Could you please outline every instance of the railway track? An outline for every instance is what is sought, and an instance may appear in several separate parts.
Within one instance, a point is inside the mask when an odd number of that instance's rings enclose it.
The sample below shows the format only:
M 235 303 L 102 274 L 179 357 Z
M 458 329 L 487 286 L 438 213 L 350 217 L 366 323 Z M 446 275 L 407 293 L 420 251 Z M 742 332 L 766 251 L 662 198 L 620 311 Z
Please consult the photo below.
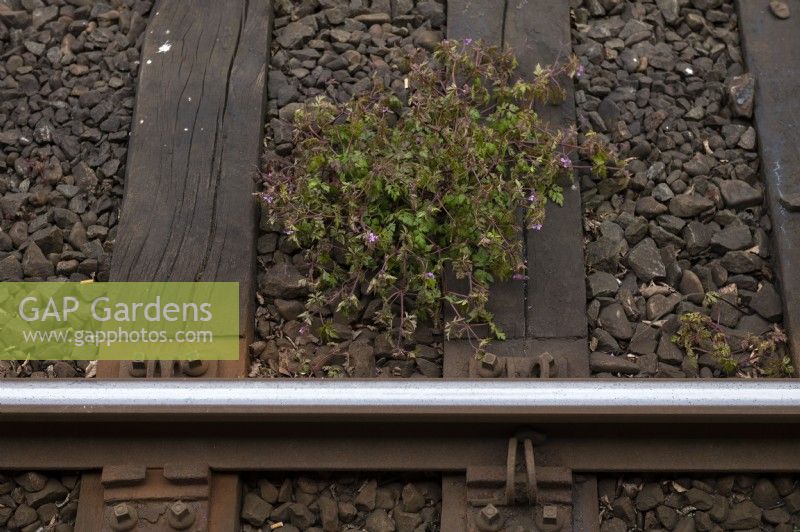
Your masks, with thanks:
M 263 310 L 275 302 L 255 298 L 265 273 L 256 270 L 281 244 L 269 248 L 253 196 L 267 124 L 276 119 L 284 85 L 269 65 L 309 70 L 297 59 L 314 55 L 295 47 L 297 65 L 287 58 L 295 43 L 332 39 L 345 48 L 349 38 L 305 25 L 309 15 L 336 21 L 337 13 L 265 0 L 197 1 L 193 10 L 177 0 L 160 0 L 153 8 L 141 39 L 141 60 L 128 151 L 124 199 L 107 274 L 110 281 L 237 281 L 240 288 L 240 345 L 238 361 L 99 361 L 95 379 L 3 380 L 0 392 L 0 470 L 17 472 L 0 478 L 0 530 L 81 530 L 342 530 L 349 526 L 371 530 L 514 531 L 537 530 L 797 530 L 800 525 L 797 474 L 800 470 L 800 387 L 794 379 L 685 380 L 589 379 L 590 375 L 676 376 L 677 367 L 659 354 L 634 351 L 633 340 L 649 335 L 653 320 L 633 322 L 629 349 L 639 356 L 633 360 L 596 351 L 597 329 L 609 328 L 588 309 L 581 186 L 566 191 L 564 207 L 549 208 L 544 229 L 522 233 L 530 276 L 492 285 L 489 305 L 509 339 L 492 345 L 494 356 L 476 360 L 468 343 L 433 338 L 442 355 L 428 364 L 380 359 L 373 344 L 355 377 L 441 376 L 445 379 L 246 379 L 270 344 Z M 797 256 L 800 238 L 796 175 L 800 174 L 797 94 L 799 80 L 786 65 L 800 64 L 800 6 L 786 2 L 792 16 L 780 18 L 768 1 L 708 2 L 554 2 L 547 0 L 449 0 L 445 12 L 428 1 L 426 18 L 396 0 L 366 3 L 355 17 L 372 26 L 408 20 L 415 44 L 436 38 L 473 39 L 514 48 L 523 72 L 568 56 L 578 10 L 630 24 L 638 9 L 666 14 L 672 6 L 700 28 L 713 17 L 737 16 L 746 68 L 755 80 L 755 128 L 773 253 L 764 257 L 759 289 L 768 278 L 777 288 L 792 366 L 800 367 Z M 585 96 L 579 85 L 567 85 L 565 102 L 539 110 L 551 124 L 568 128 Z M 25 20 L 15 3 L 0 6 L 0 21 L 8 27 Z M 743 474 L 726 493 L 725 482 L 708 478 Z M 59 479 L 20 474 L 25 471 L 52 471 Z M 68 507 L 75 525 L 58 524 Z M 341 484 L 318 474 L 352 476 Z M 713 503 L 694 497 L 693 489 L 708 494 Z M 711 511 L 720 496 L 725 515 Z
M 163 515 L 176 500 L 187 501 L 212 531 L 236 528 L 239 517 L 240 474 L 271 472 L 434 472 L 442 475 L 441 530 L 469 530 L 489 503 L 499 509 L 504 519 L 530 527 L 533 508 L 556 512 L 557 527 L 540 522 L 539 528 L 589 530 L 599 527 L 596 474 L 790 474 L 800 467 L 797 451 L 800 389 L 794 381 L 730 382 L 646 381 L 395 381 L 257 382 L 216 380 L 193 382 L 166 380 L 154 383 L 127 380 L 111 387 L 103 382 L 16 382 L 2 389 L 0 419 L 15 430 L 1 438 L 3 465 L 21 469 L 84 471 L 76 527 L 91 530 L 114 519 L 110 514 L 118 505 Z

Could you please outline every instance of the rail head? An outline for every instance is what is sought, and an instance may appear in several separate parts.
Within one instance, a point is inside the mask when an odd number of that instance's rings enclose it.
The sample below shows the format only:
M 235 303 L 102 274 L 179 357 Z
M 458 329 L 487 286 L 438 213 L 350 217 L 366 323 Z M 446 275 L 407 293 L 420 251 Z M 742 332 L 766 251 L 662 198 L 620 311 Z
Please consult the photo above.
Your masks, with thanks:
M 160 419 L 190 420 L 194 422 L 228 420 L 334 421 L 338 419 L 379 420 L 384 422 L 453 421 L 473 420 L 480 423 L 535 422 L 595 423 L 607 420 L 623 421 L 728 423 L 734 421 L 748 423 L 800 421 L 800 381 L 790 380 L 728 381 L 710 380 L 377 380 L 150 380 L 146 381 L 128 380 L 21 380 L 4 382 L 0 388 L 0 420 L 50 419 L 57 421 L 123 420 L 136 416 L 154 415 Z

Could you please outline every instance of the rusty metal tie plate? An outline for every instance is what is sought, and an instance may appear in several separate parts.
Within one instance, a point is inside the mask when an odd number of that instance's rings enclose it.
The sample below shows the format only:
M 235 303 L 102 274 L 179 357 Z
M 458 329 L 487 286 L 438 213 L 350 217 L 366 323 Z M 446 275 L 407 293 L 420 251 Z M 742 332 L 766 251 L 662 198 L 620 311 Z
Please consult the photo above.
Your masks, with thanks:
M 542 435 L 526 431 L 509 439 L 505 466 L 469 466 L 466 473 L 467 525 L 469 532 L 494 532 L 502 530 L 523 532 L 532 531 L 553 532 L 560 531 L 569 532 L 572 528 L 573 477 L 571 469 L 554 466 L 536 466 L 534 452 L 536 445 L 545 441 Z

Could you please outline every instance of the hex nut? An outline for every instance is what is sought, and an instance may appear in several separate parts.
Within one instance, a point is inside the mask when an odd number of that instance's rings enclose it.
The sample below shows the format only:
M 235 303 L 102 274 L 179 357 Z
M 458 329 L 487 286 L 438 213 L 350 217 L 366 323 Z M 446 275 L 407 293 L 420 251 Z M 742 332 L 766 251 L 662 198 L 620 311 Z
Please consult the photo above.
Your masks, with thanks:
M 498 509 L 492 504 L 488 504 L 481 509 L 481 515 L 485 518 L 487 522 L 493 524 L 499 521 L 501 517 Z
M 476 517 L 476 527 L 482 532 L 496 532 L 502 529 L 504 523 L 504 519 L 499 509 L 490 503 L 482 508 Z
M 128 372 L 131 377 L 141 378 L 146 376 L 147 366 L 146 362 L 141 360 L 137 361 L 131 361 L 131 362 L 128 368 Z
M 196 519 L 195 513 L 188 505 L 181 501 L 177 501 L 170 506 L 167 517 L 168 522 L 171 527 L 176 530 L 183 530 L 192 526 Z
M 485 353 L 482 358 L 481 363 L 484 368 L 492 370 L 496 369 L 499 362 L 497 355 L 490 353 Z
M 208 371 L 209 367 L 208 361 L 202 360 L 189 360 L 181 362 L 181 368 L 183 373 L 187 376 L 194 377 L 198 377 L 204 375 Z
M 544 532 L 558 532 L 565 528 L 565 522 L 567 518 L 565 514 L 557 505 L 548 504 L 537 508 L 535 520 L 536 522 L 537 530 Z
M 114 506 L 112 509 L 112 513 L 110 525 L 113 530 L 120 532 L 125 532 L 133 529 L 137 526 L 138 520 L 138 515 L 136 509 L 124 502 Z
M 556 524 L 558 521 L 558 507 L 554 505 L 545 505 L 543 508 L 543 519 L 544 523 L 549 524 Z

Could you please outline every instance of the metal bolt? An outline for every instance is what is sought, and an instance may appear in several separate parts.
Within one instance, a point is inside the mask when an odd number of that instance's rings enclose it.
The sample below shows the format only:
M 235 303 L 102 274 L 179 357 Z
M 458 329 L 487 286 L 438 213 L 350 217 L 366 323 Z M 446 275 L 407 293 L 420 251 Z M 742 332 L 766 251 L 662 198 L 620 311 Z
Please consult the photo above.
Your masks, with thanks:
M 111 528 L 119 532 L 123 532 L 131 530 L 137 525 L 138 517 L 136 510 L 124 502 L 114 506 L 112 510 Z
M 558 507 L 554 505 L 544 505 L 542 512 L 543 520 L 545 524 L 557 524 L 558 520 Z
M 487 369 L 492 370 L 496 369 L 499 362 L 497 355 L 491 353 L 487 353 L 483 355 L 481 362 L 482 366 Z
M 195 515 L 191 508 L 181 501 L 177 501 L 170 506 L 168 514 L 168 523 L 173 529 L 182 530 L 189 528 L 195 521 Z
M 500 512 L 494 505 L 490 503 L 483 507 L 478 514 L 476 520 L 477 529 L 483 532 L 498 532 L 502 527 L 504 521 Z
M 180 518 L 184 518 L 190 513 L 189 509 L 184 502 L 179 501 L 170 506 L 170 511 L 175 517 Z
M 141 378 L 146 376 L 147 366 L 145 361 L 132 361 L 128 369 L 129 374 L 133 377 L 137 377 Z
M 182 362 L 182 370 L 184 374 L 188 376 L 195 377 L 201 376 L 208 371 L 209 365 L 207 361 L 203 360 L 191 360 Z
M 536 520 L 537 530 L 541 530 L 543 532 L 558 532 L 565 528 L 565 522 L 568 518 L 564 514 L 558 506 L 550 504 L 541 506 L 541 513 L 537 509 L 535 520 Z
M 556 376 L 557 370 L 555 367 L 555 360 L 552 355 L 548 352 L 544 352 L 539 355 L 540 378 L 550 378 Z
M 497 508 L 491 504 L 487 504 L 480 512 L 482 517 L 490 524 L 494 524 L 498 522 L 500 518 L 500 514 Z
M 492 353 L 484 353 L 480 360 L 480 363 L 476 370 L 478 377 L 487 378 L 492 378 L 499 377 L 503 372 L 506 367 L 506 360 Z

